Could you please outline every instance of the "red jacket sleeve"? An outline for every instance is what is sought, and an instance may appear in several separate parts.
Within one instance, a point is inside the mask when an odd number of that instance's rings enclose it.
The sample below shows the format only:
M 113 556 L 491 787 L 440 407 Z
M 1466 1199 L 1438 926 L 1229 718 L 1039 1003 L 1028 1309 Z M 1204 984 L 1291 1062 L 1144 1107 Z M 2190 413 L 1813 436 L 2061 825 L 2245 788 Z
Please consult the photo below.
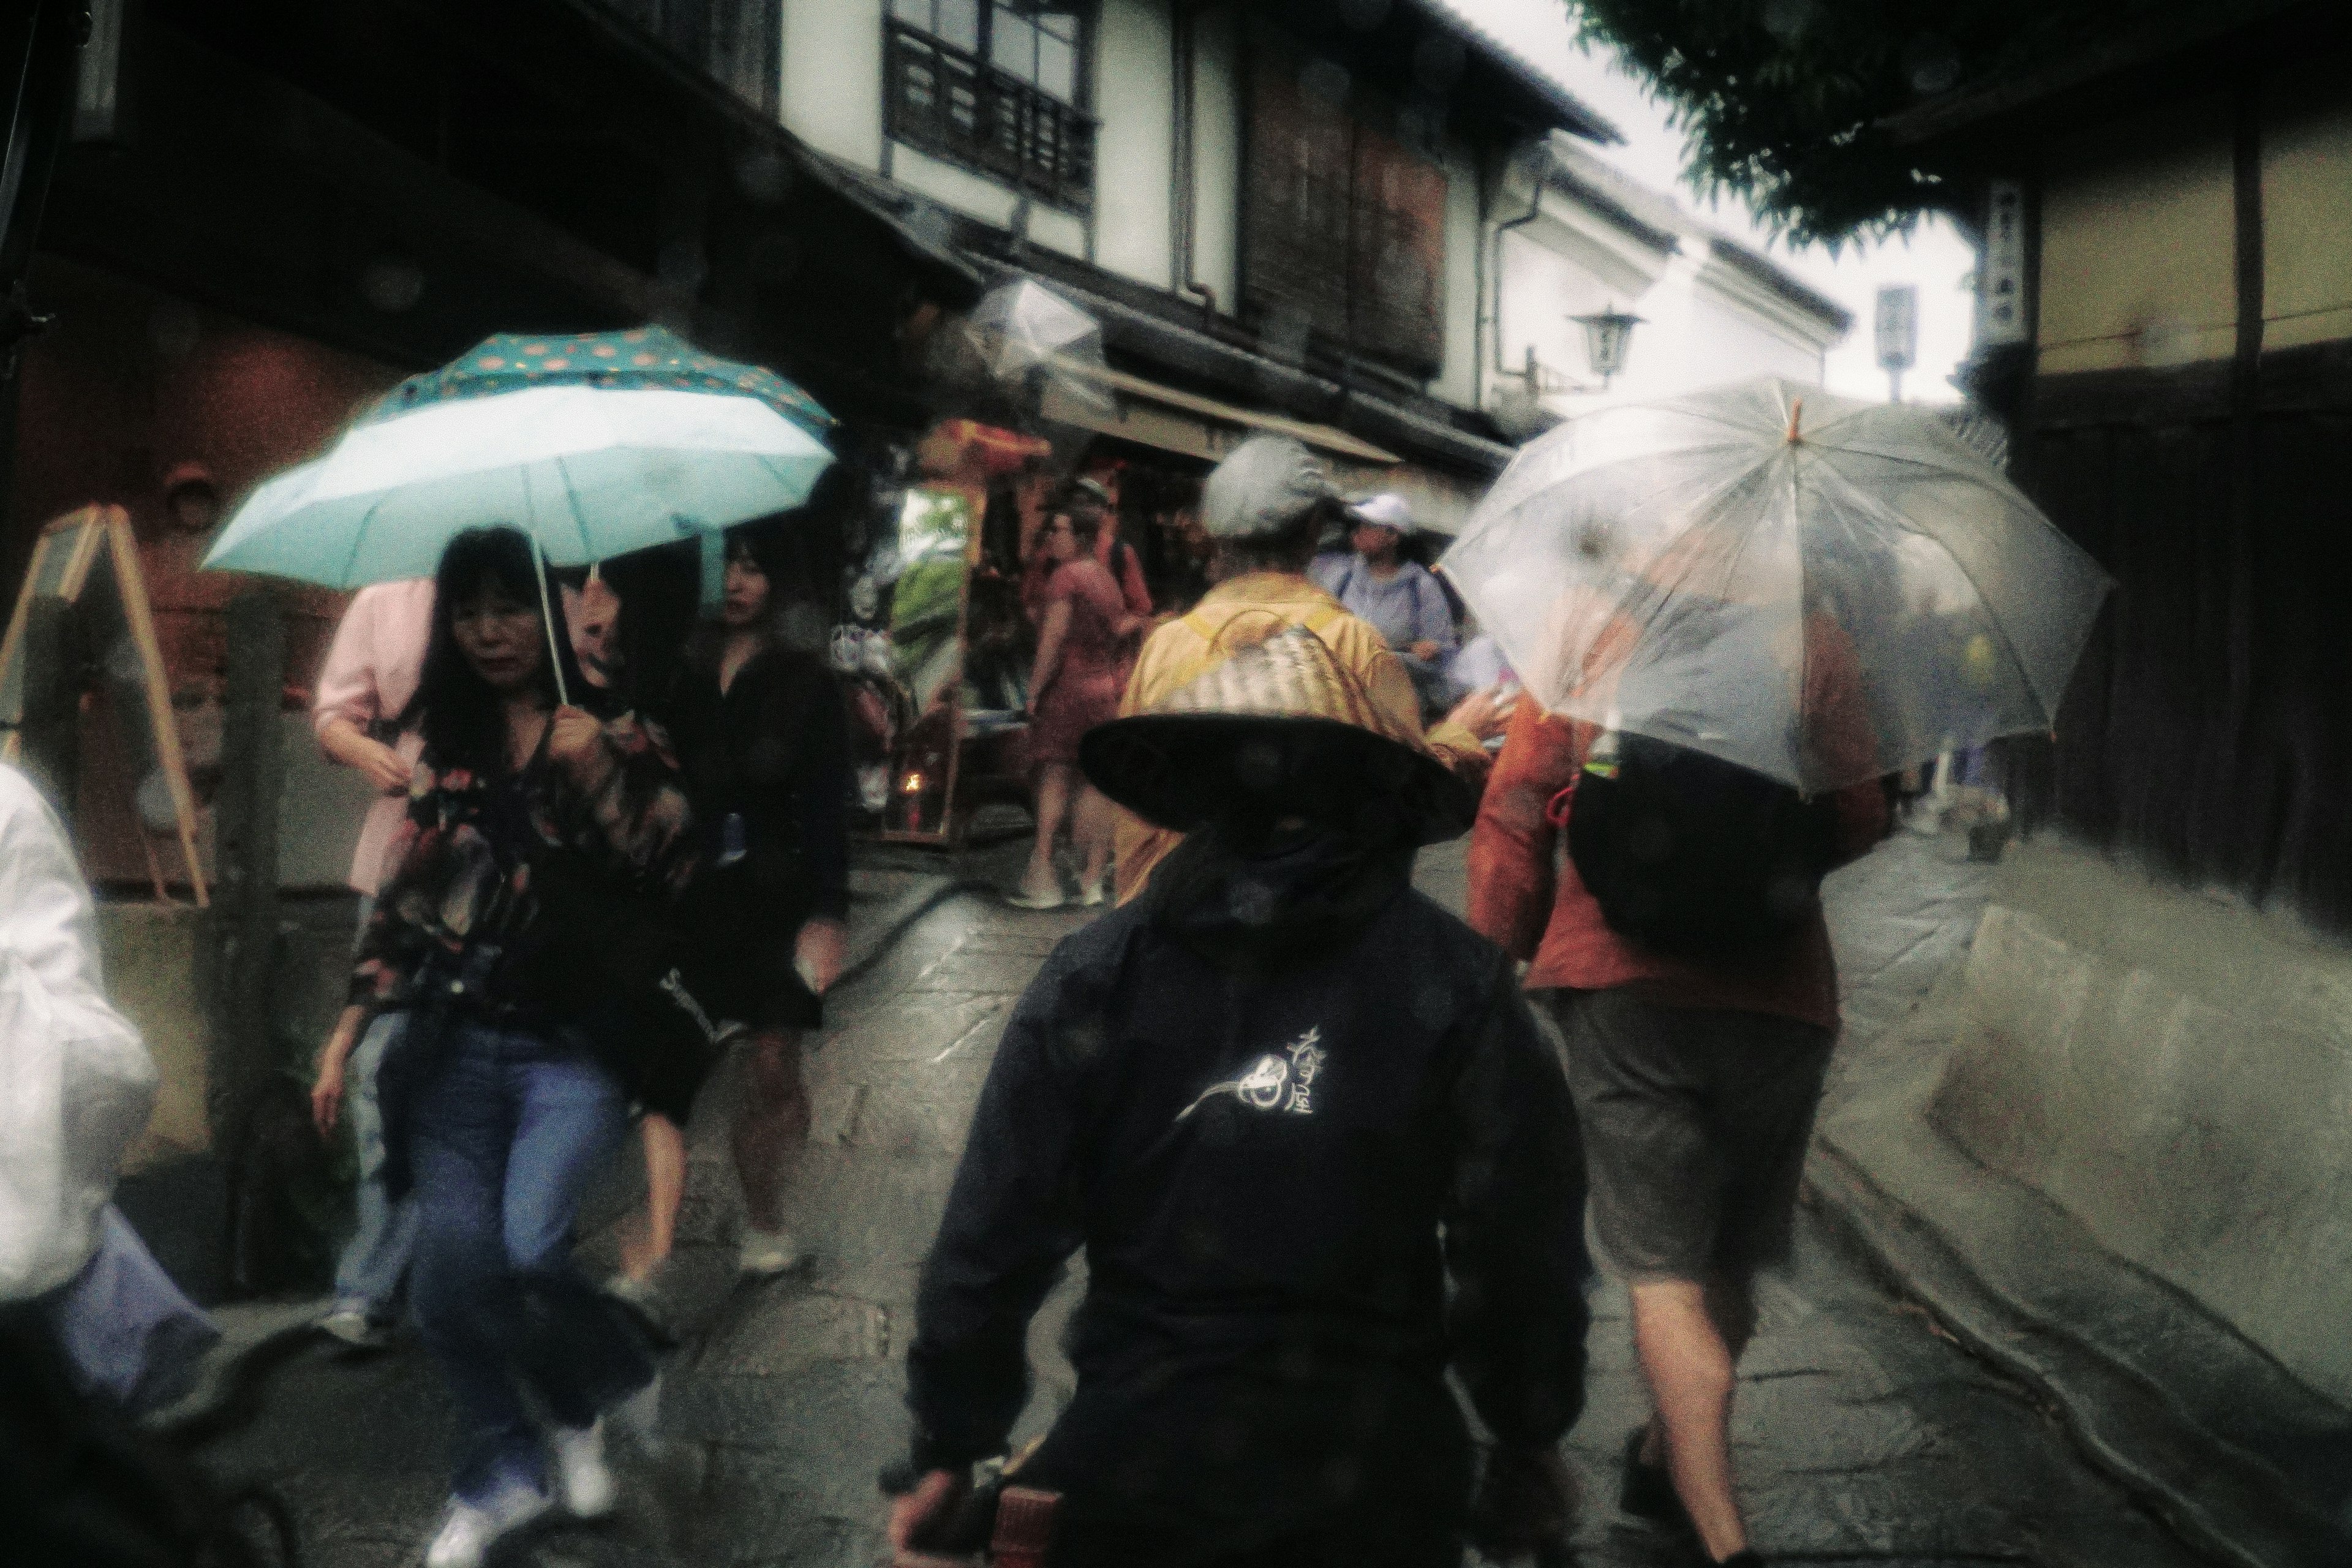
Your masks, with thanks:
M 1868 715 L 1858 657 L 1847 635 L 1826 616 L 1815 616 L 1808 625 L 1804 701 L 1813 721 L 1808 731 L 1820 752 L 1814 760 L 1833 776 L 1851 777 L 1877 769 L 1877 740 Z M 1839 826 L 1838 864 L 1860 858 L 1885 837 L 1892 822 L 1885 792 L 1877 777 L 1867 777 L 1832 795 Z
M 1555 897 L 1557 831 L 1547 812 L 1550 800 L 1574 779 L 1579 763 L 1575 731 L 1570 723 L 1545 713 L 1532 697 L 1523 697 L 1513 714 L 1503 747 L 1483 796 L 1469 850 L 1469 924 L 1518 960 L 1532 961 L 1542 940 Z

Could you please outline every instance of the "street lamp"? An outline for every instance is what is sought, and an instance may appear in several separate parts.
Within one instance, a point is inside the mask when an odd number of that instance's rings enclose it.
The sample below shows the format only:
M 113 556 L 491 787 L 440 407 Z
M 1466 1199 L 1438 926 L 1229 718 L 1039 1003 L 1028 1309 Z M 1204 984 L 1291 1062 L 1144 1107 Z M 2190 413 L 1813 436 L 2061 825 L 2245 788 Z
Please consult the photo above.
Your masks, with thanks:
M 1601 378 L 1604 391 L 1612 378 L 1624 368 L 1633 329 L 1644 319 L 1612 308 L 1605 311 L 1570 318 L 1584 328 L 1589 362 L 1592 372 Z

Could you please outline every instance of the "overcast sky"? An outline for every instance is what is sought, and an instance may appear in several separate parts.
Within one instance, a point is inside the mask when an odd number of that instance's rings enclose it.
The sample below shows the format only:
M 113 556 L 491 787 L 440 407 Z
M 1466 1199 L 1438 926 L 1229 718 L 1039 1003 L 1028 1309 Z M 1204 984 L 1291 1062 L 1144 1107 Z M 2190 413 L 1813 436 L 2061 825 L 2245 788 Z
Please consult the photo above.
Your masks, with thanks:
M 1682 134 L 1669 127 L 1665 107 L 1653 98 L 1645 82 L 1611 51 L 1584 52 L 1576 44 L 1562 0 L 1446 0 L 1454 9 L 1475 20 L 1558 78 L 1625 136 L 1626 145 L 1593 150 L 1633 177 L 1672 195 L 1733 237 L 1759 246 L 1804 281 L 1844 305 L 1855 316 L 1853 330 L 1827 357 L 1830 389 L 1860 397 L 1884 399 L 1888 377 L 1876 364 L 1872 328 L 1874 295 L 1882 285 L 1914 284 L 1919 289 L 1920 337 L 1917 363 L 1903 379 L 1906 401 L 1957 401 L 1959 395 L 1948 379 L 1969 351 L 1973 305 L 1963 285 L 1976 260 L 1971 247 L 1943 218 L 1924 221 L 1910 237 L 1882 244 L 1844 247 L 1834 259 L 1822 246 L 1795 248 L 1770 238 L 1735 198 L 1710 210 L 1681 178 L 1685 163 Z

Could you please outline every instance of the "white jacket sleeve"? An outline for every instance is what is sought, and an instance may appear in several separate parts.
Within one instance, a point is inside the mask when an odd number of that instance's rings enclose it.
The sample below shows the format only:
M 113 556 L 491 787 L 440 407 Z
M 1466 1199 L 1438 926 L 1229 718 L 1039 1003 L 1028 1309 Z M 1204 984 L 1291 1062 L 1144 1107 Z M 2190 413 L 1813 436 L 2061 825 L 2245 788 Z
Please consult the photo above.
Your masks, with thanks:
M 108 1001 L 101 984 L 93 906 L 61 824 L 25 774 L 0 765 L 0 1302 L 37 1296 L 72 1278 L 89 1256 L 122 1152 L 145 1127 L 153 1104 L 158 1074 L 137 1032 Z

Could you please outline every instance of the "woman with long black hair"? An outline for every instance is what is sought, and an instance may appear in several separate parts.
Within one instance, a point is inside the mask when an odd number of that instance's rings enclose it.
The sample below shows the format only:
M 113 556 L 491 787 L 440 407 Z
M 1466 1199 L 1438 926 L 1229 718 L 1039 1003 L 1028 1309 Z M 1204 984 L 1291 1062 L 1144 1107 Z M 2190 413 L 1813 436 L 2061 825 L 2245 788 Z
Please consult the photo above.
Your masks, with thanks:
M 327 1049 L 344 1053 L 375 1014 L 406 1015 L 379 1077 L 393 1190 L 413 1187 L 420 1217 L 412 1306 L 458 1405 L 463 1436 L 450 1506 L 425 1553 L 427 1568 L 476 1568 L 492 1542 L 559 1503 L 581 1518 L 609 1511 L 615 1489 L 603 1453 L 605 1416 L 652 1385 L 653 1369 L 623 1313 L 572 1268 L 570 1233 L 588 1176 L 626 1133 L 629 1091 L 589 1032 L 597 1010 L 614 999 L 593 977 L 620 971 L 605 953 L 580 952 L 583 901 L 658 906 L 685 885 L 692 869 L 691 816 L 674 768 L 645 727 L 558 702 L 558 690 L 588 700 L 559 609 L 549 608 L 526 536 L 501 527 L 470 531 L 451 542 L 439 564 L 431 637 L 412 712 L 425 742 L 392 872 L 358 947 L 351 998 Z M 542 1438 L 527 1411 L 526 1394 L 552 1419 Z
M 851 782 L 846 711 L 832 672 L 820 654 L 824 620 L 813 605 L 794 600 L 793 516 L 733 528 L 727 535 L 720 614 L 697 631 L 669 712 L 697 821 L 701 864 L 689 902 L 688 979 L 713 1014 L 748 1025 L 744 1089 L 730 1142 L 748 1213 L 737 1259 L 742 1273 L 757 1278 L 782 1273 L 799 1261 L 799 1247 L 783 1228 L 782 1186 L 806 1138 L 811 1110 L 802 1079 L 801 1037 L 822 1024 L 822 999 L 845 963 L 848 888 L 847 803 Z M 624 1256 L 625 1294 L 638 1295 L 667 1251 L 685 1175 L 681 1125 L 695 1086 L 671 1073 L 647 1094 L 648 1152 L 651 1187 L 646 1240 Z

